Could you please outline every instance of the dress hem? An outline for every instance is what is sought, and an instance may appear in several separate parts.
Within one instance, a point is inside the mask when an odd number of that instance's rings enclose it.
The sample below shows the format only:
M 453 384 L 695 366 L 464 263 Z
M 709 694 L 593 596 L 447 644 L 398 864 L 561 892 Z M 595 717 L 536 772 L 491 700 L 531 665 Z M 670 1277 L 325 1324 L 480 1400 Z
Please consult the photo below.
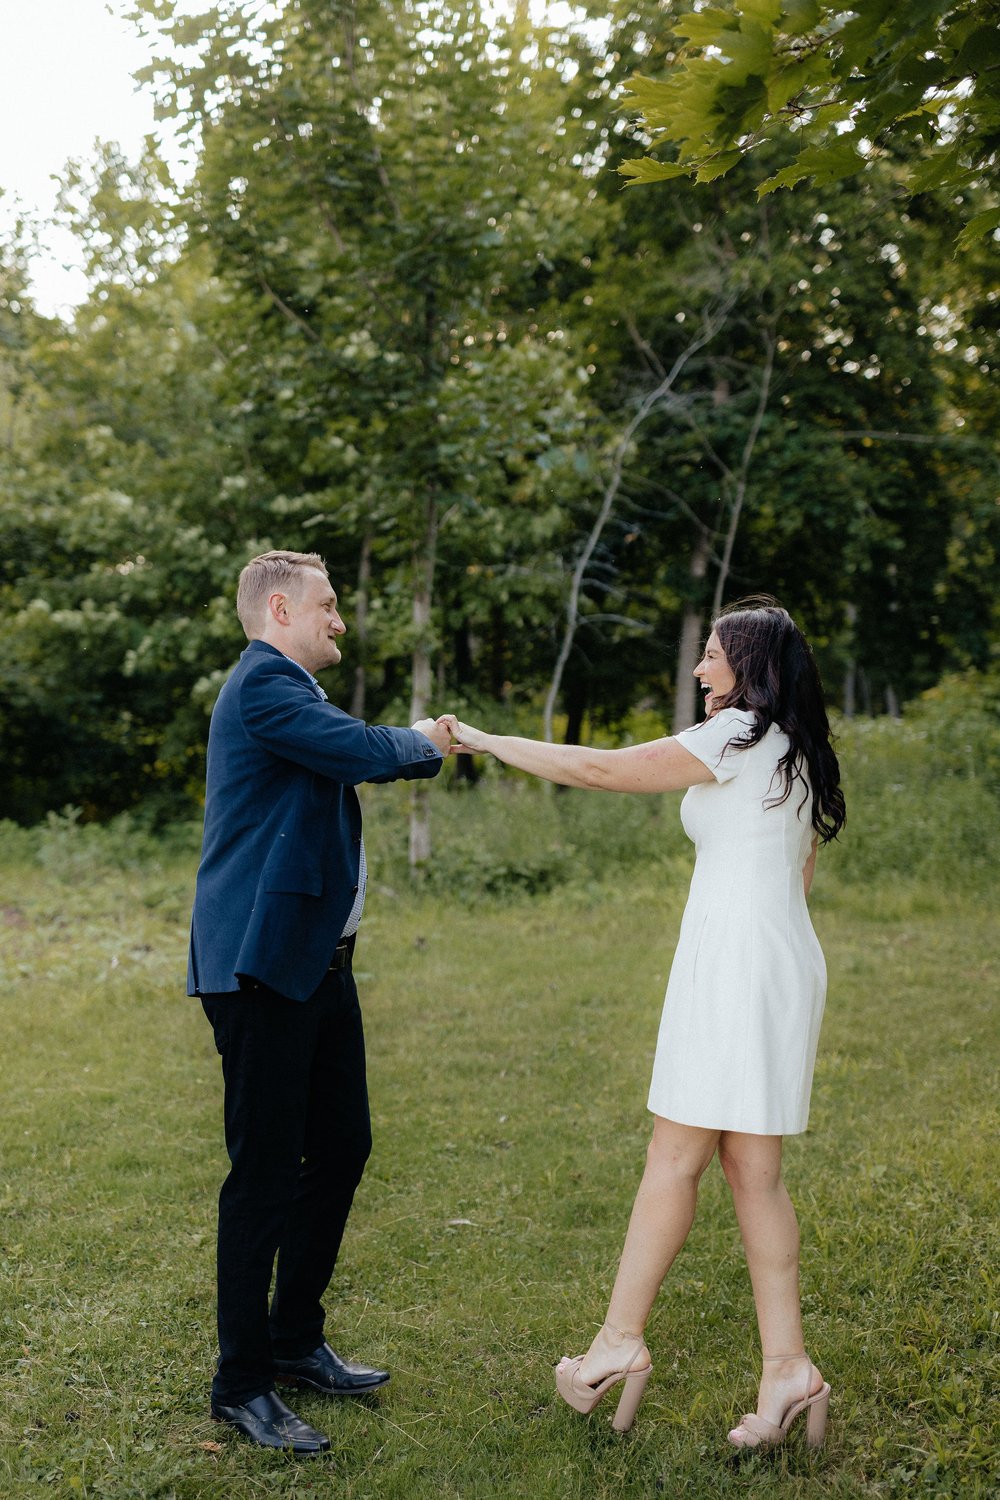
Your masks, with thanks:
M 804 1124 L 789 1127 L 765 1128 L 758 1126 L 749 1126 L 743 1123 L 721 1123 L 717 1120 L 707 1121 L 703 1119 L 682 1118 L 677 1114 L 672 1113 L 668 1114 L 647 1102 L 647 1110 L 655 1116 L 677 1124 L 697 1128 L 755 1135 L 776 1135 L 784 1137 L 806 1133 L 808 1126 L 808 1117 Z

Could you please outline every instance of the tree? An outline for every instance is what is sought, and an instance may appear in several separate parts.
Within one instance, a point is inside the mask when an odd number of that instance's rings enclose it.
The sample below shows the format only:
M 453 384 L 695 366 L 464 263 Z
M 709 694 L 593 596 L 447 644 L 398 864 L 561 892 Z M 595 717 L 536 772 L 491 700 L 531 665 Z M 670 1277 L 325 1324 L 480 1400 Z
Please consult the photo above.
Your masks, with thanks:
M 30 289 L 30 271 L 34 242 L 30 228 L 23 218 L 17 217 L 8 230 L 0 233 L 0 451 L 9 459 L 29 452 L 34 428 L 33 420 L 42 394 L 33 372 L 32 348 L 36 339 L 44 334 L 48 322 L 35 310 Z
M 494 483 L 519 453 L 559 447 L 547 412 L 569 418 L 578 377 L 525 313 L 541 259 L 558 249 L 547 161 L 523 147 L 539 124 L 522 57 L 539 56 L 534 36 L 521 18 L 516 36 L 487 24 L 478 4 L 337 4 L 327 0 L 292 0 L 274 14 L 226 3 L 195 19 L 157 2 L 139 6 L 166 34 L 174 49 L 154 70 L 168 111 L 201 136 L 200 162 L 186 211 L 191 233 L 209 250 L 228 299 L 218 341 L 230 351 L 229 400 L 252 409 L 260 462 L 283 498 L 286 519 L 343 537 L 365 583 L 366 631 L 389 627 L 410 652 L 410 718 L 424 717 L 429 709 L 438 636 L 435 601 L 441 564 L 457 549 L 465 557 Z M 484 368 L 494 360 L 505 368 L 520 399 L 513 419 L 501 424 L 504 457 L 486 415 Z M 376 612 L 367 587 L 374 566 L 405 579 L 410 619 Z M 416 869 L 430 856 L 427 788 L 414 787 L 410 859 Z M 543 409 L 528 388 L 532 379 L 547 393 L 562 381 L 562 394 Z M 497 497 L 503 507 L 511 487 L 508 478 Z
M 89 253 L 93 292 L 70 325 L 37 317 L 27 292 L 29 242 L 8 246 L 0 298 L 0 656 L 4 811 L 28 821 L 72 800 L 91 818 L 143 803 L 160 816 L 186 815 L 198 801 L 209 708 L 242 640 L 232 605 L 236 577 L 246 557 L 275 545 L 323 552 L 349 613 L 347 674 L 327 686 L 360 713 L 399 721 L 418 695 L 536 733 L 548 687 L 554 733 L 620 728 L 638 705 L 668 723 L 692 720 L 691 671 L 708 613 L 722 597 L 768 588 L 804 618 L 828 682 L 843 678 L 845 707 L 890 711 L 952 666 L 983 665 L 997 636 L 997 297 L 992 242 L 980 239 L 959 262 L 947 255 L 940 197 L 902 198 L 893 161 L 876 161 L 865 174 L 752 200 L 753 174 L 789 165 L 789 139 L 768 139 L 716 181 L 673 180 L 655 194 L 621 193 L 616 161 L 635 152 L 636 129 L 618 107 L 625 80 L 670 58 L 657 0 L 618 6 L 610 54 L 578 31 L 532 31 L 520 15 L 490 30 L 477 8 L 316 0 L 222 6 L 198 18 L 149 0 L 168 31 L 162 106 L 190 128 L 199 165 L 182 200 L 150 153 L 130 165 L 111 144 L 69 174 L 63 203 Z
M 635 184 L 688 175 L 701 182 L 715 180 L 778 134 L 800 145 L 796 157 L 758 182 L 760 195 L 810 179 L 819 185 L 858 175 L 879 158 L 891 162 L 897 180 L 910 196 L 940 190 L 947 194 L 964 224 L 958 243 L 964 248 L 1000 227 L 1000 209 L 992 189 L 984 206 L 981 189 L 995 183 L 1000 166 L 1000 4 L 995 0 L 925 0 L 901 6 L 886 0 L 854 0 L 849 6 L 829 0 L 740 0 L 728 5 L 701 5 L 673 20 L 673 34 L 683 42 L 673 53 L 665 79 L 637 76 L 630 85 L 652 137 L 675 145 L 675 159 L 663 162 L 649 156 L 624 162 L 619 170 Z
M 958 315 L 932 308 L 942 251 L 936 225 L 900 202 L 889 165 L 872 168 L 861 185 L 834 183 L 752 203 L 745 192 L 755 161 L 716 181 L 693 185 L 681 177 L 657 194 L 620 197 L 593 262 L 592 279 L 570 321 L 596 364 L 592 396 L 605 412 L 628 411 L 657 366 L 668 366 L 699 308 L 709 266 L 717 266 L 739 293 L 729 325 L 694 366 L 674 402 L 648 427 L 626 470 L 618 504 L 621 527 L 601 567 L 618 566 L 619 595 L 632 600 L 630 614 L 650 623 L 645 670 L 630 666 L 633 694 L 656 689 L 651 666 L 680 613 L 674 705 L 681 716 L 693 645 L 714 595 L 772 588 L 808 620 L 829 680 L 855 662 L 865 701 L 877 708 L 932 680 L 943 653 L 944 613 L 928 606 L 927 576 L 941 578 L 952 502 L 946 451 L 975 468 L 984 461 L 978 446 L 951 429 L 944 370 L 966 368 L 970 350 Z M 622 80 L 664 43 L 654 27 L 657 7 L 636 5 L 625 10 L 606 57 L 579 79 L 574 113 L 592 117 L 580 158 L 608 162 L 628 150 L 628 132 L 608 118 Z M 787 161 L 787 145 L 777 140 L 760 146 L 773 172 Z M 745 456 L 758 412 L 761 420 L 746 469 Z M 585 593 L 585 608 L 601 610 L 600 600 Z M 727 581 L 727 537 L 733 537 Z

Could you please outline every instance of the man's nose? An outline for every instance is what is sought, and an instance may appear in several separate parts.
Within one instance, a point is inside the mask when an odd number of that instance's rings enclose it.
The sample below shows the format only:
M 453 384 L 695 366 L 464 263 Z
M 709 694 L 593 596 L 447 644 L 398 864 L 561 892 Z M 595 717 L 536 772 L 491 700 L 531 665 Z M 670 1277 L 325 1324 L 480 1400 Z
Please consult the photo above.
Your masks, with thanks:
M 338 635 L 342 635 L 346 633 L 346 626 L 342 619 L 339 615 L 335 615 L 333 625 L 334 633 Z

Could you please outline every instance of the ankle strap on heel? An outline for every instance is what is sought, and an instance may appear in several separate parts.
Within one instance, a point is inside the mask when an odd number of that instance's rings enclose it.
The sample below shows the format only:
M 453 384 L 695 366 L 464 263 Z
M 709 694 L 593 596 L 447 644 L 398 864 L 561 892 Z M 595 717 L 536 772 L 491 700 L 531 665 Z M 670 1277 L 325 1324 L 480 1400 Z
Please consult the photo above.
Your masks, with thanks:
M 608 1331 L 621 1337 L 626 1339 L 643 1341 L 644 1337 L 644 1333 L 633 1333 L 616 1327 L 605 1322 L 603 1326 Z

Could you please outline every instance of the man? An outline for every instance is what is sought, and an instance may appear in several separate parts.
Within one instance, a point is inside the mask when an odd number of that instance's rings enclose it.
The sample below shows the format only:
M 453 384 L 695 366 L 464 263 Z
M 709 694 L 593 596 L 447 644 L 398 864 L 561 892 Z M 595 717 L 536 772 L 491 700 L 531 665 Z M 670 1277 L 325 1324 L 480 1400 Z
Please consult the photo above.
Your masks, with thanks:
M 447 731 L 428 719 L 407 729 L 365 725 L 330 704 L 313 674 L 340 662 L 344 626 L 323 560 L 316 554 L 269 552 L 250 561 L 241 573 L 236 608 L 249 642 L 216 702 L 209 733 L 204 843 L 193 911 L 188 991 L 200 997 L 222 1059 L 226 1145 L 232 1167 L 220 1193 L 218 1237 L 218 1321 L 220 1356 L 212 1387 L 212 1414 L 260 1445 L 313 1454 L 330 1449 L 329 1439 L 299 1419 L 276 1394 L 276 1380 L 340 1396 L 372 1391 L 388 1381 L 388 1372 L 345 1362 L 324 1342 L 322 1297 L 332 1275 L 349 1209 L 371 1147 L 362 1022 L 351 965 L 364 899 L 366 868 L 356 783 L 435 776 L 450 741 Z

